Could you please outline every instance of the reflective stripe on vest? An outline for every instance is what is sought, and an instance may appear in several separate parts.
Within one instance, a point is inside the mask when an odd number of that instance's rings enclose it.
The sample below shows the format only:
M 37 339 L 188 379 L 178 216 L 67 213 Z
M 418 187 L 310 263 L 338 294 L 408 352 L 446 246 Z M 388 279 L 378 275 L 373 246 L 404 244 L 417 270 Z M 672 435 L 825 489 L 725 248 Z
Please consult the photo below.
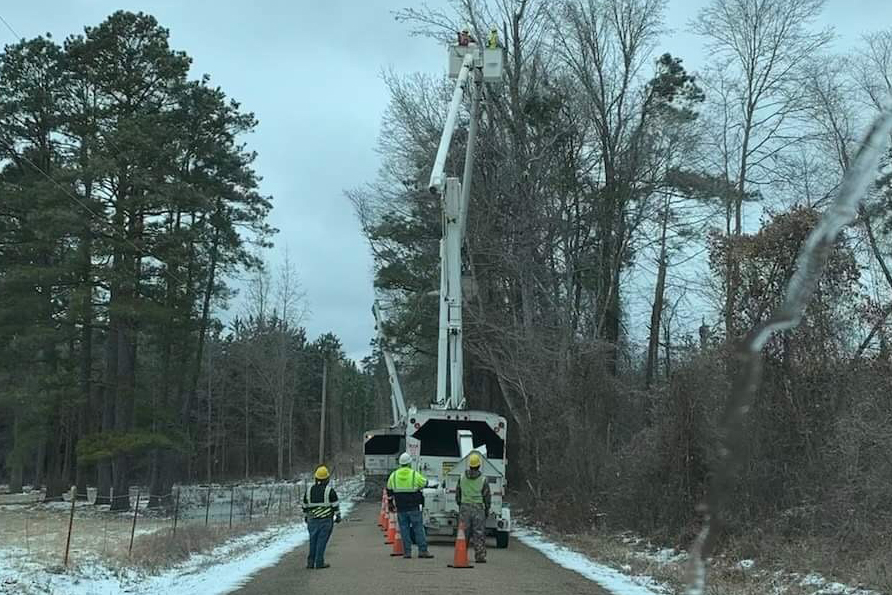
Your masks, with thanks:
M 326 486 L 324 491 L 323 498 L 323 502 L 315 502 L 310 500 L 307 505 L 308 508 L 325 507 L 331 507 L 330 495 L 332 490 L 331 486 Z M 312 489 L 309 493 L 312 494 Z
M 312 494 L 312 490 L 308 495 L 308 503 L 303 507 L 308 515 L 315 519 L 321 519 L 334 516 L 334 508 L 331 502 L 330 495 L 332 490 L 331 486 L 326 486 L 323 493 L 323 501 L 319 502 L 311 500 Z
M 481 475 L 475 478 L 471 478 L 464 474 L 460 477 L 461 499 L 462 503 L 471 504 L 484 504 L 483 491 L 485 478 Z

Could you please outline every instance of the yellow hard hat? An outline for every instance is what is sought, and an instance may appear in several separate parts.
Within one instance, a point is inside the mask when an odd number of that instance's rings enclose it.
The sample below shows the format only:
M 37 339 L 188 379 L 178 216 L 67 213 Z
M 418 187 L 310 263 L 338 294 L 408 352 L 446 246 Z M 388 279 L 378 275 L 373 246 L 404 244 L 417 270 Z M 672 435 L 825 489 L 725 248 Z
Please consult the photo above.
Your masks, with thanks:
M 472 453 L 469 458 L 469 466 L 472 468 L 479 468 L 481 465 L 481 456 L 477 453 Z
M 314 475 L 317 480 L 322 480 L 329 479 L 330 475 L 329 471 L 326 466 L 320 465 L 316 470 Z

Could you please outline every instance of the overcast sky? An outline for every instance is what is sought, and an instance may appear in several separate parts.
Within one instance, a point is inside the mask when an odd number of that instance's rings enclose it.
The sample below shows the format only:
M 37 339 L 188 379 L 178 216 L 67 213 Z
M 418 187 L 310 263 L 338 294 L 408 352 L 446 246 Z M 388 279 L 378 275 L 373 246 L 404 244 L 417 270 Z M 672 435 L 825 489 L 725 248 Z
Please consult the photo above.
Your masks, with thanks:
M 263 178 L 262 191 L 275 197 L 271 224 L 280 229 L 270 261 L 277 262 L 286 246 L 296 264 L 312 311 L 306 323 L 311 338 L 329 330 L 339 335 L 349 356 L 358 359 L 366 355 L 373 328 L 371 316 L 372 282 L 370 254 L 344 191 L 374 179 L 379 166 L 376 144 L 380 121 L 389 99 L 379 73 L 389 67 L 398 72 L 445 72 L 445 52 L 432 41 L 409 36 L 406 26 L 393 21 L 393 10 L 419 3 L 411 0 L 145 0 L 141 2 L 125 0 L 2 0 L 0 14 L 23 38 L 49 32 L 58 42 L 120 9 L 149 12 L 170 30 L 172 47 L 186 51 L 193 59 L 193 77 L 205 73 L 230 96 L 257 115 L 260 125 L 247 143 L 260 154 L 255 166 Z M 818 24 L 834 26 L 839 34 L 838 51 L 852 46 L 862 33 L 892 26 L 892 0 L 830 0 Z M 702 67 L 705 59 L 700 39 L 685 32 L 687 22 L 707 0 L 669 0 L 666 24 L 675 30 L 658 49 L 682 57 L 690 70 Z M 8 30 L 0 26 L 0 45 L 16 41 Z M 444 0 L 429 0 L 430 5 L 444 4 Z

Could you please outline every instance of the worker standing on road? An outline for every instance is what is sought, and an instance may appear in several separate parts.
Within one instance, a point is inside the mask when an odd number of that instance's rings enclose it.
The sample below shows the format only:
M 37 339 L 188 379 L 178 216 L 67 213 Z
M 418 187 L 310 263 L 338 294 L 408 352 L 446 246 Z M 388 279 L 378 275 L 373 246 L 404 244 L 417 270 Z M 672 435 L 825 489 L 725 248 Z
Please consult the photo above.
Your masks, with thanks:
M 411 468 L 412 458 L 408 453 L 403 453 L 399 459 L 400 467 L 391 473 L 388 479 L 387 486 L 388 497 L 391 503 L 391 509 L 395 508 L 397 512 L 401 537 L 404 549 L 404 558 L 411 558 L 413 538 L 418 547 L 418 558 L 434 558 L 428 551 L 422 512 L 424 497 L 421 490 L 428 485 L 427 479 L 422 475 Z
M 491 494 L 489 486 L 481 471 L 482 457 L 478 452 L 472 452 L 469 457 L 467 471 L 460 477 L 456 492 L 456 501 L 459 506 L 459 517 L 464 526 L 470 542 L 474 549 L 476 563 L 486 563 L 486 522 L 491 506 Z
M 333 529 L 334 523 L 339 523 L 341 519 L 337 494 L 329 484 L 330 474 L 325 466 L 320 465 L 314 473 L 315 483 L 303 496 L 303 508 L 309 535 L 309 551 L 307 565 L 308 569 L 322 569 L 331 567 L 325 560 L 325 550 Z

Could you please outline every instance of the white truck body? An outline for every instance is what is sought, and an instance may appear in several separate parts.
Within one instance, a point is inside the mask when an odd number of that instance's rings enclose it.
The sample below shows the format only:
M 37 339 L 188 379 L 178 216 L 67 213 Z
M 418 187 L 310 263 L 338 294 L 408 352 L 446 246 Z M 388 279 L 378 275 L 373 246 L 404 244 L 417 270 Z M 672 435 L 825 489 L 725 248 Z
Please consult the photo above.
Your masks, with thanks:
M 415 469 L 425 476 L 433 486 L 425 489 L 424 522 L 429 535 L 452 536 L 457 532 L 459 506 L 456 501 L 456 489 L 460 477 L 467 469 L 469 455 L 475 451 L 483 455 L 482 472 L 489 485 L 492 497 L 490 515 L 487 520 L 487 532 L 496 536 L 499 547 L 505 547 L 511 527 L 510 507 L 503 501 L 507 487 L 506 472 L 506 445 L 507 423 L 504 417 L 494 413 L 482 411 L 446 409 L 411 409 L 406 428 L 406 443 L 408 452 L 412 455 Z

